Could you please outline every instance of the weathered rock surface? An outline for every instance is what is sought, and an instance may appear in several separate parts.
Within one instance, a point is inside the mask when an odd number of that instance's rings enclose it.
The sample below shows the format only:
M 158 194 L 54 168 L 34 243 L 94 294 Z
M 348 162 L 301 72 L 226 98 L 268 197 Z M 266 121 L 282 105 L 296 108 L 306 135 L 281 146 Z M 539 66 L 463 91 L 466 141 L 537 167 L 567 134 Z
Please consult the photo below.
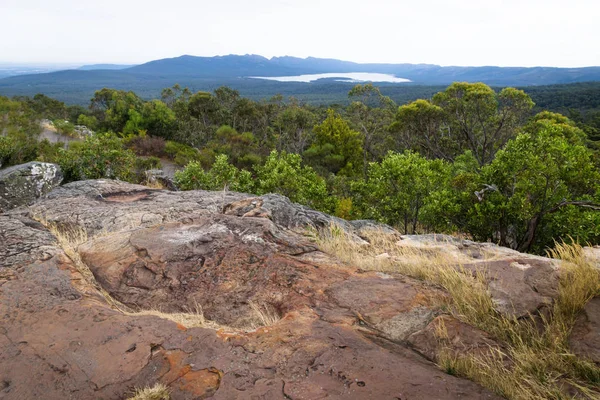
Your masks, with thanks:
M 0 217 L 0 399 L 123 399 L 136 387 L 153 386 L 157 381 L 169 385 L 174 399 L 496 399 L 494 395 L 472 382 L 446 374 L 406 344 L 411 336 L 428 327 L 439 311 L 435 305 L 439 290 L 405 277 L 356 270 L 319 251 L 309 239 L 292 231 L 330 223 L 332 217 L 293 205 L 279 196 L 266 196 L 246 202 L 251 196 L 235 193 L 154 191 L 142 186 L 110 181 L 87 181 L 61 186 L 28 209 L 16 209 Z M 170 313 L 201 306 L 207 318 L 234 327 L 250 326 L 256 319 L 251 303 L 273 310 L 281 319 L 274 324 L 250 331 L 185 327 L 160 317 L 127 313 L 115 309 L 79 274 L 75 261 L 66 256 L 54 236 L 31 217 L 88 236 L 78 250 L 105 291 L 128 306 L 139 309 L 157 308 Z
M 557 293 L 559 274 L 559 262 L 548 258 L 522 253 L 489 243 L 478 243 L 468 240 L 462 240 L 446 235 L 404 235 L 401 242 L 401 246 L 423 248 L 432 251 L 444 252 L 447 256 L 452 255 L 457 261 L 458 267 L 470 271 L 474 274 L 481 274 L 486 280 L 497 310 L 507 315 L 521 317 L 533 314 L 550 305 Z
M 600 297 L 595 297 L 586 305 L 582 313 L 578 318 L 572 331 L 570 339 L 570 345 L 573 352 L 577 355 L 588 358 L 600 365 Z
M 0 170 L 0 212 L 6 211 L 16 207 L 30 204 L 56 187 L 62 182 L 63 176 L 59 166 L 55 164 L 36 162 L 30 162 L 25 164 L 15 166 Z

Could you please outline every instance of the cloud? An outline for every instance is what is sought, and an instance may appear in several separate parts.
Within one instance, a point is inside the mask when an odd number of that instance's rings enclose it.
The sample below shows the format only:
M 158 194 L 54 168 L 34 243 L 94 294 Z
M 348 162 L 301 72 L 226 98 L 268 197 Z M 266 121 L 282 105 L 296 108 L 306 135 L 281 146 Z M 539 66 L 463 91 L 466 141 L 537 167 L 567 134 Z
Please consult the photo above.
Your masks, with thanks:
M 560 66 L 579 66 L 600 65 L 600 53 L 594 48 L 597 35 L 596 23 L 600 18 L 600 5 L 591 0 L 573 0 L 569 2 L 553 0 L 499 0 L 495 1 L 453 0 L 400 1 L 382 0 L 315 1 L 263 0 L 248 1 L 236 0 L 207 1 L 189 0 L 105 0 L 101 2 L 87 2 L 67 0 L 2 0 L 0 62 L 46 62 L 85 63 L 96 62 L 137 63 L 185 54 L 209 56 L 227 54 L 260 54 L 268 57 L 286 55 L 336 58 L 361 62 L 434 63 L 443 65 Z

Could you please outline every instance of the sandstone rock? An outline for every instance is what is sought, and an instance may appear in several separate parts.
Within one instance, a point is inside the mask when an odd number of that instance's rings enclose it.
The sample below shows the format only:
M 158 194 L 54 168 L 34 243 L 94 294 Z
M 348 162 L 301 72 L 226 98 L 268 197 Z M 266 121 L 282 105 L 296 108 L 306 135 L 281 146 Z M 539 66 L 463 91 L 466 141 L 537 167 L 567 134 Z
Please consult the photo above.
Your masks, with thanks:
M 407 340 L 417 351 L 434 362 L 438 362 L 438 356 L 441 351 L 449 351 L 456 355 L 465 355 L 470 354 L 484 357 L 493 349 L 501 348 L 487 333 L 462 322 L 448 315 L 442 315 L 434 319 L 423 329 L 415 332 L 410 335 Z
M 586 305 L 581 315 L 579 316 L 571 333 L 570 340 L 570 344 L 571 348 L 576 355 L 589 359 L 600 365 L 600 297 L 595 297 Z
M 0 170 L 0 213 L 20 206 L 32 204 L 37 199 L 46 194 L 62 182 L 63 176 L 59 166 L 54 164 L 38 162 L 31 162 L 24 164 L 15 166 Z
M 484 277 L 487 282 L 490 293 L 498 311 L 507 315 L 520 317 L 536 313 L 551 304 L 557 292 L 559 275 L 558 261 L 544 257 L 520 253 L 516 251 L 489 243 L 477 243 L 472 241 L 459 239 L 446 235 L 403 235 L 399 245 L 407 247 L 413 247 L 430 252 L 443 253 L 446 258 L 455 260 L 456 267 Z
M 404 343 L 414 333 L 426 328 L 437 312 L 433 300 L 438 290 L 404 277 L 358 271 L 319 251 L 307 238 L 288 229 L 327 221 L 322 215 L 267 196 L 261 197 L 273 218 L 222 213 L 226 205 L 248 199 L 248 195 L 232 193 L 159 191 L 114 181 L 76 182 L 59 188 L 27 210 L 19 209 L 0 216 L 0 291 L 0 399 L 59 398 L 123 399 L 136 387 L 152 386 L 159 381 L 169 386 L 173 399 L 369 399 L 495 399 L 499 398 L 471 381 L 447 375 Z M 252 319 L 250 301 L 276 308 L 280 320 L 255 330 L 188 328 L 157 316 L 125 313 L 113 307 L 78 270 L 82 265 L 66 256 L 52 235 L 29 217 L 35 215 L 64 228 L 85 230 L 89 238 L 78 248 L 104 290 L 133 308 L 158 308 L 168 313 L 199 305 L 209 317 L 221 323 L 240 327 Z M 291 209 L 295 216 L 286 216 L 282 209 Z M 283 227 L 277 220 L 290 222 Z

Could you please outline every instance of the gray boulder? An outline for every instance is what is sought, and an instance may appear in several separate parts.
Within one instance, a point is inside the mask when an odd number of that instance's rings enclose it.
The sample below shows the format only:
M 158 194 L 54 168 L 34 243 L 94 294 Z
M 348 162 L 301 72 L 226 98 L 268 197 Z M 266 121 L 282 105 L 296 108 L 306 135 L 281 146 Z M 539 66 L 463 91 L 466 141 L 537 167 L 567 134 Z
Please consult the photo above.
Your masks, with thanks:
M 59 185 L 63 179 L 63 175 L 58 165 L 54 164 L 39 162 L 31 162 L 19 165 L 0 170 L 0 212 L 4 212 L 13 208 L 25 205 L 30 205 L 37 199 L 46 194 Z
M 160 185 L 166 189 L 174 191 L 178 190 L 178 189 L 174 182 L 172 178 L 167 175 L 164 170 L 158 169 L 152 169 L 144 171 L 145 177 L 147 182 L 151 184 L 156 184 Z

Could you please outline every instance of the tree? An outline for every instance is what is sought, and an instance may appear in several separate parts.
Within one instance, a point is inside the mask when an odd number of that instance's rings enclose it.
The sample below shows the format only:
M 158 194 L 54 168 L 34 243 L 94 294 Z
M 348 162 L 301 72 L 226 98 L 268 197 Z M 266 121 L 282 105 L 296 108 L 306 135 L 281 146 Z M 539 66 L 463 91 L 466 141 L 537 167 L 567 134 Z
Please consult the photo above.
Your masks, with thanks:
M 592 153 L 585 145 L 583 141 L 569 135 L 570 129 L 565 130 L 565 125 L 546 120 L 536 122 L 534 131 L 522 133 L 508 143 L 505 149 L 498 152 L 495 159 L 481 170 L 480 188 L 488 190 L 479 192 L 471 214 L 470 225 L 476 228 L 476 239 L 483 240 L 488 239 L 497 241 L 502 245 L 522 251 L 541 251 L 559 237 L 556 232 L 548 231 L 549 222 L 576 210 L 600 210 L 600 172 L 593 162 Z M 574 225 L 579 223 L 573 220 Z
M 450 169 L 448 164 L 441 160 L 429 160 L 414 152 L 406 151 L 400 154 L 391 152 L 379 163 L 373 162 L 369 164 L 367 181 L 359 181 L 354 184 L 354 189 L 357 194 L 357 206 L 362 209 L 363 216 L 381 221 L 394 226 L 402 226 L 405 233 L 415 233 L 421 221 L 421 211 L 428 204 L 430 193 L 446 186 L 450 175 Z
M 336 174 L 351 176 L 355 175 L 361 171 L 362 163 L 362 156 L 363 152 L 361 134 L 351 129 L 348 124 L 340 115 L 329 109 L 327 113 L 327 117 L 321 124 L 314 127 L 315 137 L 315 141 L 304 154 L 307 159 L 311 161 L 314 165 L 323 170 Z
M 274 120 L 273 124 L 276 133 L 275 144 L 276 148 L 280 151 L 292 152 L 300 154 L 306 150 L 313 136 L 312 130 L 316 123 L 316 115 L 305 107 L 300 106 L 297 102 L 294 102 L 281 110 Z
M 524 91 L 511 88 L 504 88 L 498 95 L 488 86 L 482 83 L 462 83 L 458 82 L 452 84 L 443 92 L 437 93 L 433 98 L 433 104 L 441 107 L 446 115 L 446 123 L 442 127 L 441 135 L 447 135 L 459 144 L 458 152 L 453 157 L 467 150 L 471 150 L 480 165 L 485 165 L 492 161 L 496 152 L 515 136 L 518 128 L 525 122 L 534 103 Z
M 174 135 L 177 123 L 175 114 L 166 104 L 159 100 L 154 100 L 144 103 L 141 114 L 142 114 L 142 127 L 151 135 L 161 137 L 167 139 L 171 139 Z
M 232 164 L 239 168 L 249 168 L 261 161 L 261 157 L 258 153 L 258 144 L 253 134 L 249 132 L 239 133 L 230 126 L 224 125 L 219 128 L 215 135 L 215 139 L 210 142 L 205 150 L 211 151 L 217 154 L 226 154 L 231 160 Z
M 90 109 L 98 121 L 99 128 L 103 131 L 123 132 L 127 123 L 132 118 L 136 118 L 142 111 L 144 101 L 131 91 L 127 92 L 118 90 L 103 88 L 102 90 L 96 91 L 94 96 L 91 101 Z M 130 124 L 130 130 L 136 126 L 136 121 Z
M 291 201 L 306 205 L 315 209 L 327 212 L 331 212 L 334 205 L 332 199 L 329 198 L 325 181 L 310 166 L 302 166 L 302 160 L 300 155 L 273 150 L 268 157 L 264 165 L 259 165 L 255 166 L 256 179 L 256 190 L 258 194 L 274 193 L 278 193 L 288 197 Z
M 389 97 L 382 95 L 378 88 L 370 84 L 359 84 L 353 87 L 348 94 L 351 103 L 347 110 L 353 128 L 362 134 L 363 150 L 363 172 L 366 176 L 368 162 L 376 159 L 383 155 L 383 146 L 388 127 L 391 123 L 394 117 L 394 110 L 397 106 Z
M 69 182 L 78 180 L 107 178 L 112 179 L 118 179 L 126 181 L 133 181 L 135 177 L 135 169 L 136 155 L 130 150 L 124 149 L 122 140 L 113 134 L 99 134 L 87 137 L 81 142 L 72 142 L 68 149 L 60 149 L 59 155 L 57 161 L 63 171 L 65 182 Z
M 498 94 L 488 86 L 482 83 L 454 83 L 445 90 L 434 95 L 432 101 L 419 100 L 399 108 L 394 123 L 391 128 L 398 144 L 406 148 L 416 150 L 430 157 L 436 157 L 451 161 L 469 149 L 480 165 L 485 165 L 492 161 L 496 152 L 504 146 L 509 139 L 514 138 L 518 130 L 525 122 L 534 103 L 523 91 L 512 88 L 505 88 Z
M 444 111 L 441 107 L 437 106 L 426 100 L 417 100 L 409 104 L 400 106 L 395 117 L 395 121 L 390 128 L 393 133 L 391 139 L 393 143 L 392 147 L 397 151 L 408 149 L 418 152 L 430 158 L 438 158 L 451 161 L 458 152 L 459 148 L 458 143 L 449 135 L 442 128 L 446 122 L 446 116 Z

